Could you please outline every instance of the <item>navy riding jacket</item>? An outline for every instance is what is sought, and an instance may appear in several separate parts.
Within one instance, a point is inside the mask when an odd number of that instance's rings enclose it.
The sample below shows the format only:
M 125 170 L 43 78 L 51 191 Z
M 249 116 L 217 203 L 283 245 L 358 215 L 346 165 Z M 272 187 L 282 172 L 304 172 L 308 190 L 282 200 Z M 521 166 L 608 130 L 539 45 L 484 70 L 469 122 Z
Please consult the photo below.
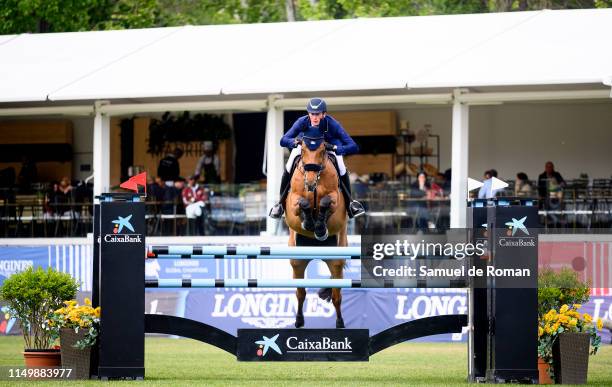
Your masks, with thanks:
M 349 155 L 359 152 L 359 147 L 347 133 L 339 122 L 329 115 L 326 115 L 321 121 L 319 125 L 320 132 L 324 137 L 326 142 L 337 146 L 336 155 Z M 290 149 L 294 148 L 295 138 L 301 138 L 310 125 L 310 123 L 308 115 L 298 118 L 286 134 L 281 138 L 280 145 Z

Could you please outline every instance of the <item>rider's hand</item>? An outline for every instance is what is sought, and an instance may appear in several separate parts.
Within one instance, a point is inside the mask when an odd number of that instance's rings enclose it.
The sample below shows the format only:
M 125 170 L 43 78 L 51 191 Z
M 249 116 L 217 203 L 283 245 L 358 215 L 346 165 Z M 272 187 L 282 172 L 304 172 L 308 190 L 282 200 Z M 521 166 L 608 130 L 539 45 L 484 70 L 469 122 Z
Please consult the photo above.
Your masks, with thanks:
M 300 145 L 301 145 L 302 140 L 299 138 L 295 138 L 294 141 L 294 148 L 295 148 Z
M 335 151 L 337 148 L 337 146 L 329 143 L 326 143 L 325 145 L 325 149 L 328 151 Z

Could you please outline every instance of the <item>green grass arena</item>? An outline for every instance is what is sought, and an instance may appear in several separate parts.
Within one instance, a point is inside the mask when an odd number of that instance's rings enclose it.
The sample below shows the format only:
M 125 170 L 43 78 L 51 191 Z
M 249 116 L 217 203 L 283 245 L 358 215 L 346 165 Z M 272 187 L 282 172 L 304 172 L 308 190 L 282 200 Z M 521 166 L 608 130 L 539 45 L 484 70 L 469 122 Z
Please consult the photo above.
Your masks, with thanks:
M 260 386 L 360 386 L 364 385 L 409 386 L 442 386 L 469 385 L 466 381 L 467 348 L 465 343 L 406 343 L 394 346 L 372 356 L 369 362 L 287 362 L 265 363 L 237 362 L 234 356 L 214 347 L 193 340 L 156 337 L 147 337 L 145 357 L 146 380 L 134 382 L 120 381 L 103 382 L 104 385 L 135 383 L 139 385 L 205 385 L 220 386 L 237 385 Z M 598 354 L 589 358 L 588 386 L 610 386 L 612 382 L 612 346 L 604 345 Z M 19 335 L 0 338 L 0 367 L 23 366 L 22 339 Z M 0 385 L 35 384 L 66 386 L 90 384 L 99 385 L 100 380 L 86 381 L 37 382 L 27 381 L 0 381 Z

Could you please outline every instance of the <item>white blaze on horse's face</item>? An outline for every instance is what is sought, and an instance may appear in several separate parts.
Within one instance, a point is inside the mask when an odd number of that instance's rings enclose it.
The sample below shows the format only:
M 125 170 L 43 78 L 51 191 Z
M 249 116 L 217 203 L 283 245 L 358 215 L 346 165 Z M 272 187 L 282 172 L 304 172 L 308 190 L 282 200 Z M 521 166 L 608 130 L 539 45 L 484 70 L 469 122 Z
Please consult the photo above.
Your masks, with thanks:
M 326 113 L 308 113 L 310 121 L 310 123 L 314 126 L 318 126 L 323 118 L 324 118 Z

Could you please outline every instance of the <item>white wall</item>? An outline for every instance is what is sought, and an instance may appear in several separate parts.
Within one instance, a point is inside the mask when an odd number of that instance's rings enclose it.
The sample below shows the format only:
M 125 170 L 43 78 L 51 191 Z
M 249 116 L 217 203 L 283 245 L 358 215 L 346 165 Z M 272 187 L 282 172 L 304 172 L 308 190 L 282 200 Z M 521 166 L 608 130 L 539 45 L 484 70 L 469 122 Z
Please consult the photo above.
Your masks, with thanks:
M 74 154 L 73 161 L 73 174 L 72 178 L 76 180 L 83 180 L 93 173 L 93 118 L 89 117 L 72 118 L 73 126 L 73 150 Z M 80 165 L 89 164 L 91 169 L 88 171 L 80 171 Z
M 538 174 L 543 172 L 545 162 L 549 160 L 554 162 L 557 170 L 566 178 L 576 178 L 582 173 L 586 173 L 592 178 L 610 178 L 612 174 L 612 103 L 576 103 L 537 103 L 509 104 L 486 106 L 474 106 L 470 108 L 470 139 L 469 175 L 480 180 L 485 170 L 493 168 L 497 170 L 500 178 L 514 179 L 517 172 L 526 172 L 531 179 L 536 179 Z M 398 118 L 408 120 L 412 130 L 417 130 L 428 123 L 432 125 L 432 133 L 441 135 L 441 170 L 449 169 L 451 160 L 451 108 L 446 106 L 433 106 L 408 109 L 399 111 Z

